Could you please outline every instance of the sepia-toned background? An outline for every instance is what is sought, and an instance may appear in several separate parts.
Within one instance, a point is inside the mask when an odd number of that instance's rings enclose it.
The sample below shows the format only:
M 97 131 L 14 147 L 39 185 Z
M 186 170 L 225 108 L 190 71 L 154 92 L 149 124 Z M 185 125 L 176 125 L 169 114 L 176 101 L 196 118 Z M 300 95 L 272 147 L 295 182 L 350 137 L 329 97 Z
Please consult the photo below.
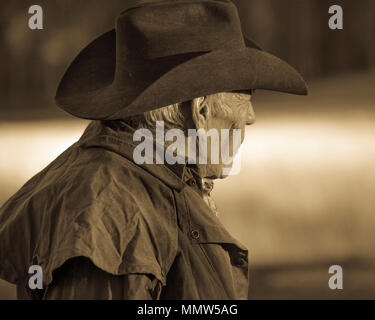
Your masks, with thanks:
M 246 245 L 250 252 L 251 280 L 250 295 L 251 299 L 375 299 L 375 22 L 375 0 L 238 0 L 244 32 L 268 51 L 286 60 L 298 69 L 309 82 L 310 96 L 304 97 L 257 91 L 253 100 L 258 122 L 249 128 L 243 148 L 241 174 L 216 183 L 214 194 L 220 213 L 220 218 L 234 236 Z M 60 78 L 68 65 L 86 44 L 113 27 L 116 15 L 135 1 L 119 0 L 43 0 L 35 1 L 17 0 L 1 4 L 0 20 L 0 206 L 32 176 L 44 167 L 79 137 L 87 122 L 69 116 L 55 106 L 53 99 Z M 41 5 L 44 11 L 44 29 L 32 31 L 28 27 L 28 8 L 35 3 Z M 342 5 L 344 12 L 344 30 L 329 30 L 328 25 L 328 8 L 334 4 Z M 344 289 L 333 291 L 328 288 L 328 270 L 331 265 L 341 265 L 344 271 Z M 15 291 L 13 286 L 0 280 L 0 299 L 15 299 Z

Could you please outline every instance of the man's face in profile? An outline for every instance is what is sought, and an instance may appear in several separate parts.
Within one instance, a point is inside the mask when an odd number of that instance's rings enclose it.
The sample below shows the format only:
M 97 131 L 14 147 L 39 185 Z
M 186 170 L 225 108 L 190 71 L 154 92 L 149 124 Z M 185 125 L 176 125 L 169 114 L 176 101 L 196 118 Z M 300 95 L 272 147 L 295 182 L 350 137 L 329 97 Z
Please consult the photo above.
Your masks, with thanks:
M 250 92 L 239 91 L 237 92 L 225 92 L 211 95 L 206 97 L 206 101 L 207 109 L 202 108 L 200 111 L 200 120 L 199 128 L 203 128 L 208 132 L 212 129 L 217 130 L 220 139 L 215 140 L 208 136 L 207 142 L 207 161 L 205 177 L 213 179 L 221 178 L 225 178 L 233 164 L 233 158 L 237 153 L 241 144 L 244 140 L 245 134 L 245 126 L 255 123 L 255 115 L 251 101 L 252 96 Z M 212 158 L 212 148 L 216 148 L 213 151 L 220 150 L 219 155 L 219 163 L 215 163 Z M 217 107 L 225 107 L 223 112 L 213 112 Z

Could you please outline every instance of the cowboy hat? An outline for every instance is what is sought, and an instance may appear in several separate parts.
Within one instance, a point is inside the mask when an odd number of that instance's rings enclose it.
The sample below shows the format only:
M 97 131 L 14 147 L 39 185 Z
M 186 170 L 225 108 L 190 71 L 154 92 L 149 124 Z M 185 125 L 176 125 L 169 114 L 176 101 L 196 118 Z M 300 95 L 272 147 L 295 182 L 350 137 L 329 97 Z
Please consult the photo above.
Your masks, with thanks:
M 307 94 L 306 84 L 300 74 L 287 63 L 261 49 L 251 41 L 244 38 L 236 6 L 230 0 L 165 0 L 152 2 L 127 9 L 121 13 L 116 22 L 116 29 L 109 31 L 92 42 L 78 55 L 67 70 L 57 90 L 56 101 L 58 106 L 75 116 L 87 119 L 121 119 L 165 106 L 220 92 L 254 89 L 263 89 L 303 95 Z

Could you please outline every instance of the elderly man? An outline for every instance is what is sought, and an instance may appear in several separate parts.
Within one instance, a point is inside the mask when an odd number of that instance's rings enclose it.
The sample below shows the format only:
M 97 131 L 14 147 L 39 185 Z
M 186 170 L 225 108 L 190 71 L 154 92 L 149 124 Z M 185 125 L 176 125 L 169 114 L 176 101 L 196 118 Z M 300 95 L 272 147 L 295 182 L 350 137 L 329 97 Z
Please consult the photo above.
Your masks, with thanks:
M 215 154 L 215 143 L 228 147 L 232 157 L 238 148 L 232 140 L 235 132 L 241 133 L 240 144 L 243 140 L 245 126 L 254 123 L 255 117 L 251 102 L 252 89 L 265 89 L 306 95 L 306 86 L 300 75 L 286 63 L 262 50 L 243 36 L 236 7 L 228 0 L 167 0 L 143 4 L 124 11 L 117 20 L 116 29 L 101 36 L 84 49 L 68 69 L 58 89 L 56 100 L 59 106 L 75 116 L 93 120 L 79 140 L 42 171 L 25 184 L 0 210 L 0 277 L 17 285 L 18 297 L 26 299 L 248 299 L 248 250 L 226 231 L 215 214 L 216 209 L 210 196 L 213 179 L 226 177 L 228 164 Z M 168 148 L 174 143 L 171 139 L 162 149 L 171 156 L 178 154 L 184 161 L 149 163 L 141 163 L 134 158 L 139 141 L 133 137 L 141 131 L 156 132 L 157 123 L 162 123 L 166 129 L 177 129 L 185 135 L 183 144 L 189 145 L 188 133 L 193 129 L 218 132 L 218 139 L 205 151 L 200 150 L 193 156 Z M 29 268 L 38 265 L 43 272 L 43 288 L 35 289 L 30 283 Z M 157 157 L 161 148 L 157 138 L 152 134 L 153 156 Z

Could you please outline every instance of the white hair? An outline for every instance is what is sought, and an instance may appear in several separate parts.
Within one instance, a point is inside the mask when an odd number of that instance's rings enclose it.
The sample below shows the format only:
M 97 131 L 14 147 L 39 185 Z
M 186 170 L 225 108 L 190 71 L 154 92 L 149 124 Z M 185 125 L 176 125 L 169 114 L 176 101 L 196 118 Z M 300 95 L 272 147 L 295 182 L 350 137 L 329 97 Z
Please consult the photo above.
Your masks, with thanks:
M 149 111 L 139 115 L 128 117 L 121 121 L 126 123 L 135 129 L 145 128 L 152 130 L 156 128 L 156 121 L 163 121 L 165 128 L 176 128 L 183 129 L 185 125 L 185 117 L 182 111 L 182 103 L 177 103 L 172 105 Z
M 143 128 L 151 129 L 152 130 L 156 128 L 156 121 L 163 121 L 166 129 L 170 129 L 174 128 L 184 130 L 186 129 L 186 111 L 184 114 L 183 109 L 190 102 L 183 102 L 174 104 L 157 109 L 146 112 L 140 115 L 129 117 L 123 120 L 126 123 L 136 129 Z M 213 116 L 217 116 L 228 117 L 232 116 L 233 112 L 231 108 L 224 100 L 221 93 L 206 96 L 205 102 Z

